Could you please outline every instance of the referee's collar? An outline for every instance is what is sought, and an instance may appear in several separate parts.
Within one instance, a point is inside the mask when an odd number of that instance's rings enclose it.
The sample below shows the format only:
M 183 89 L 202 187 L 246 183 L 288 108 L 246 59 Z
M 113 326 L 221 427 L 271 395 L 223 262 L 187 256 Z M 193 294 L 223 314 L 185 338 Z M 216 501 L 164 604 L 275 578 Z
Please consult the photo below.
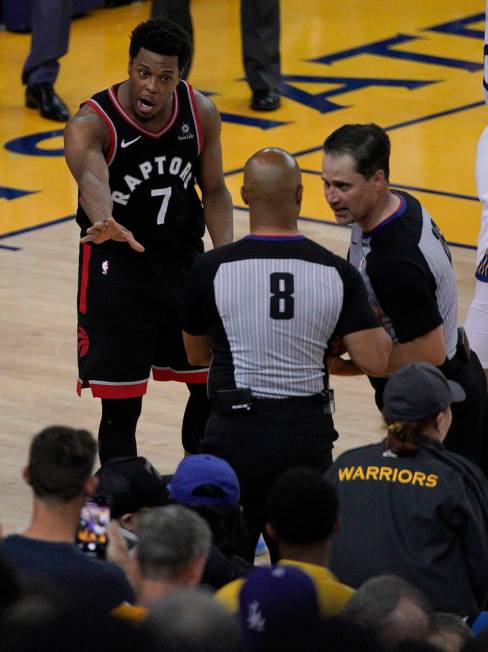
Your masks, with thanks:
M 404 196 L 399 193 L 393 191 L 391 192 L 400 198 L 400 204 L 397 210 L 387 217 L 370 231 L 364 234 L 368 238 L 373 236 L 377 234 L 382 228 L 393 221 L 404 213 L 406 209 L 406 200 Z
M 290 241 L 294 241 L 301 240 L 305 239 L 305 236 L 301 234 L 295 235 L 272 235 L 274 234 L 263 235 L 249 234 L 243 238 L 249 240 L 275 242 Z

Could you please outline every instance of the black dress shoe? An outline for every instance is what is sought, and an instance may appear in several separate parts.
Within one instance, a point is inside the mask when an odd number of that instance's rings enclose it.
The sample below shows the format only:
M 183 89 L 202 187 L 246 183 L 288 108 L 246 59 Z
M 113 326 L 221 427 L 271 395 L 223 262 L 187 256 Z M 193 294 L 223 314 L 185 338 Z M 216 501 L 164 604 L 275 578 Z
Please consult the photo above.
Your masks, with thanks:
M 48 81 L 27 87 L 25 97 L 26 107 L 38 109 L 42 117 L 59 122 L 64 122 L 68 120 L 70 116 L 67 106 L 56 93 L 52 85 Z
M 251 108 L 257 111 L 272 111 L 278 109 L 280 106 L 280 96 L 275 91 L 269 90 L 257 90 L 253 92 L 251 104 Z

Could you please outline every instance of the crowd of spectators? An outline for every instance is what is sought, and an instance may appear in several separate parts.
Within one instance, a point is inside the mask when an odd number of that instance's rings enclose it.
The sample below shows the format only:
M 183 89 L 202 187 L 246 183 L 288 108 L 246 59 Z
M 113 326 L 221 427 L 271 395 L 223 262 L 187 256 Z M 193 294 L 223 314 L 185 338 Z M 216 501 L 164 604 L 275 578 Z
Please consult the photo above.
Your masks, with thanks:
M 488 650 L 487 614 L 483 610 L 488 588 L 483 582 L 483 568 L 470 568 L 468 544 L 461 549 L 466 559 L 462 572 L 477 585 L 476 605 L 451 583 L 456 608 L 447 613 L 437 607 L 439 586 L 448 591 L 440 574 L 437 586 L 432 578 L 421 587 L 409 581 L 419 559 L 409 562 L 407 553 L 422 537 L 414 528 L 409 534 L 399 525 L 404 553 L 396 574 L 379 573 L 354 586 L 346 584 L 341 570 L 336 577 L 329 568 L 330 551 L 340 541 L 342 492 L 333 486 L 334 469 L 326 476 L 305 467 L 292 468 L 279 477 L 266 498 L 267 536 L 277 547 L 279 562 L 252 566 L 236 555 L 243 526 L 240 511 L 238 478 L 228 463 L 209 454 L 185 457 L 171 476 L 163 476 L 143 457 L 114 459 L 93 474 L 97 446 L 90 432 L 52 425 L 33 437 L 23 477 L 32 490 L 32 516 L 25 531 L 5 537 L 0 546 L 0 633 L 3 650 L 89 650 L 95 643 L 100 650 L 144 650 L 230 652 L 241 650 L 310 651 L 442 650 L 449 652 Z M 86 500 L 103 500 L 112 506 L 112 520 L 108 527 L 109 542 L 102 560 L 82 551 L 77 541 L 80 514 Z M 460 516 L 469 504 L 478 517 L 488 506 L 467 487 L 458 500 Z M 391 409 L 403 378 L 405 371 L 393 376 L 386 397 L 386 410 Z M 371 535 L 365 522 L 363 535 L 353 533 L 363 544 L 363 565 L 366 570 L 374 547 L 366 545 Z M 402 458 L 403 467 L 419 455 L 415 448 Z M 406 373 L 425 374 L 425 365 L 413 365 Z M 439 460 L 446 456 L 440 441 L 436 443 Z M 457 387 L 447 383 L 453 401 Z M 388 449 L 388 436 L 382 447 L 389 462 Z M 446 382 L 436 371 L 436 382 Z M 481 486 L 485 478 L 474 477 Z M 439 397 L 434 386 L 430 395 Z

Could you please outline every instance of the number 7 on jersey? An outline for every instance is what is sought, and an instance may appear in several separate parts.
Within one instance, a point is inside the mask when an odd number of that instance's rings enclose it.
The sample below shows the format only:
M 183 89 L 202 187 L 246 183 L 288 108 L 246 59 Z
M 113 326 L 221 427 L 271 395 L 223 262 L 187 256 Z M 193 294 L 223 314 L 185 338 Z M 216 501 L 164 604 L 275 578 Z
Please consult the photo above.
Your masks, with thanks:
M 167 186 L 166 188 L 152 189 L 151 196 L 162 196 L 163 198 L 162 202 L 157 218 L 157 225 L 164 224 L 170 196 L 171 198 L 172 188 Z

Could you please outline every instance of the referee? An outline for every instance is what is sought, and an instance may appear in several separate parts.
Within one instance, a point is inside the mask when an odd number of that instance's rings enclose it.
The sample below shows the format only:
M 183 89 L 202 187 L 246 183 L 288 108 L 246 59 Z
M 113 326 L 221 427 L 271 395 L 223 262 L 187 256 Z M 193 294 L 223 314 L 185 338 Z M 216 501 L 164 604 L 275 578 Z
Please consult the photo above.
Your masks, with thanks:
M 447 378 L 459 382 L 466 394 L 466 401 L 453 406 L 453 421 L 445 442 L 447 448 L 477 463 L 486 475 L 488 471 L 487 439 L 488 435 L 488 403 L 486 382 L 478 357 L 470 351 L 466 336 L 457 323 L 457 288 L 449 250 L 440 230 L 427 211 L 416 198 L 405 192 L 390 189 L 389 182 L 390 141 L 385 131 L 375 124 L 350 124 L 335 130 L 324 142 L 323 178 L 326 198 L 339 224 L 352 224 L 349 260 L 360 272 L 368 289 L 370 303 L 394 341 L 391 356 L 383 376 L 389 376 L 409 362 L 424 361 L 438 366 Z M 378 378 L 373 374 L 370 380 L 376 392 L 376 401 L 380 410 L 386 378 Z M 337 356 L 331 369 L 336 373 L 354 373 L 353 364 L 344 365 Z
M 265 149 L 253 155 L 245 165 L 242 196 L 250 211 L 250 235 L 234 243 L 218 248 L 199 257 L 192 268 L 186 294 L 183 319 L 184 339 L 189 361 L 193 364 L 211 364 L 208 387 L 212 410 L 202 444 L 203 451 L 225 458 L 237 473 L 241 486 L 241 501 L 249 537 L 241 554 L 252 561 L 257 540 L 265 522 L 264 504 L 267 493 L 277 476 L 290 467 L 304 465 L 322 472 L 331 464 L 332 443 L 337 437 L 332 418 L 333 404 L 324 357 L 330 338 L 340 337 L 355 364 L 367 373 L 380 375 L 386 366 L 391 347 L 390 337 L 379 325 L 368 304 L 367 294 L 360 276 L 350 264 L 299 233 L 297 227 L 302 195 L 301 174 L 296 162 L 285 150 Z

